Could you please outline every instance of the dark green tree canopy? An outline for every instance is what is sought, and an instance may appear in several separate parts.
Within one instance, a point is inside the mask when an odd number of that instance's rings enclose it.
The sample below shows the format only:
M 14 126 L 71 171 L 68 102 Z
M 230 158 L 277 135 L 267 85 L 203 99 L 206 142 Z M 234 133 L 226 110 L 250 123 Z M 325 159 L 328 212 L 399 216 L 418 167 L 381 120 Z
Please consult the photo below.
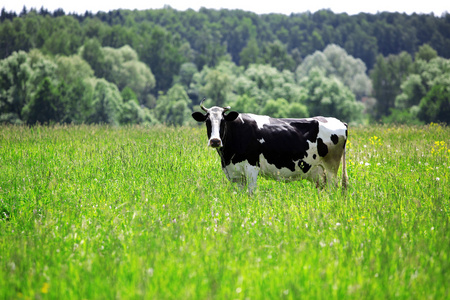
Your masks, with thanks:
M 18 15 L 1 10 L 0 17 L 0 122 L 18 123 L 44 121 L 36 114 L 40 105 L 48 122 L 103 122 L 111 124 L 163 122 L 169 124 L 187 124 L 185 117 L 205 95 L 215 105 L 233 104 L 250 112 L 259 113 L 267 112 L 282 116 L 298 116 L 318 114 L 340 116 L 356 122 L 385 119 L 391 115 L 429 122 L 442 119 L 435 107 L 443 108 L 448 82 L 447 61 L 450 57 L 449 13 L 442 16 L 390 13 L 348 15 L 336 14 L 329 10 L 288 15 L 276 14 L 260 15 L 239 10 L 217 10 L 207 9 L 179 11 L 167 7 L 153 10 L 117 10 L 106 12 L 66 15 L 62 9 L 52 13 L 45 9 L 25 9 Z M 181 94 L 181 88 L 185 95 L 174 102 L 172 94 Z

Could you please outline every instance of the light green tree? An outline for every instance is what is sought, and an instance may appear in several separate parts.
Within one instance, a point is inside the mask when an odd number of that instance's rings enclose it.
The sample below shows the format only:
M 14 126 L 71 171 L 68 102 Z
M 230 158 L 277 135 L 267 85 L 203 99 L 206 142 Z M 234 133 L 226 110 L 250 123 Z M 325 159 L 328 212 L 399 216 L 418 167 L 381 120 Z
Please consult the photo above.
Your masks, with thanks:
M 401 94 L 396 97 L 395 102 L 396 109 L 407 111 L 413 117 L 419 117 L 422 121 L 429 122 L 446 122 L 446 117 L 442 115 L 448 111 L 447 106 L 448 102 L 445 98 L 449 95 L 448 88 L 450 85 L 450 60 L 440 57 L 431 58 L 428 62 L 426 59 L 420 59 L 421 55 L 416 55 L 419 59 L 414 62 L 413 73 L 404 80 L 401 85 Z M 431 57 L 430 55 L 425 55 L 427 59 Z
M 105 79 L 117 85 L 120 91 L 127 87 L 132 89 L 137 94 L 140 104 L 145 104 L 147 101 L 147 97 L 150 92 L 155 86 L 155 78 L 147 65 L 140 61 L 136 52 L 130 46 L 126 45 L 118 49 L 107 47 L 102 48 L 104 59 L 104 71 Z
M 10 56 L 5 59 L 0 61 L 0 122 L 15 123 L 20 123 L 22 120 L 22 108 L 30 101 L 30 92 L 29 81 L 32 75 L 32 70 L 29 64 L 27 52 L 26 54 L 24 51 L 15 52 Z
M 122 112 L 123 107 L 123 101 L 119 90 L 115 84 L 107 81 L 103 79 L 92 78 L 89 83 L 90 83 L 93 90 L 93 98 L 92 102 L 93 112 L 88 118 L 88 123 L 104 123 L 114 125 L 118 125 L 120 120 L 120 116 Z
M 313 68 L 318 68 L 324 71 L 325 76 L 329 77 L 334 76 L 347 86 L 351 90 L 358 100 L 370 95 L 372 88 L 371 82 L 369 78 L 366 74 L 366 66 L 362 60 L 355 58 L 347 53 L 344 49 L 336 45 L 332 44 L 326 47 L 323 52 L 317 51 L 313 55 L 308 55 L 298 67 L 296 73 L 298 80 L 300 80 L 309 75 Z
M 189 123 L 191 119 L 190 115 L 191 111 L 189 108 L 191 102 L 183 86 L 179 84 L 175 84 L 165 95 L 161 94 L 158 98 L 158 103 L 154 110 L 156 118 L 162 123 L 170 125 L 180 126 Z
M 327 77 L 322 69 L 312 69 L 308 77 L 303 78 L 299 84 L 308 90 L 308 97 L 304 102 L 312 116 L 322 115 L 320 116 L 332 116 L 338 118 L 345 122 L 358 122 L 362 121 L 364 106 L 362 103 L 356 101 L 355 97 L 351 90 L 335 77 Z

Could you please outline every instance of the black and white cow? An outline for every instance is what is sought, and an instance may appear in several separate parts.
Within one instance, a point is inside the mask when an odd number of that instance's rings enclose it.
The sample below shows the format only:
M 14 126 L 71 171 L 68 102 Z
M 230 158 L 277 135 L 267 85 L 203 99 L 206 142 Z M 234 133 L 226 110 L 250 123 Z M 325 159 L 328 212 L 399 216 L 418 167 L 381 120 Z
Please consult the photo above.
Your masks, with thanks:
M 348 182 L 345 159 L 345 149 L 347 138 L 347 124 L 333 118 L 317 117 L 302 119 L 280 118 L 272 118 L 268 116 L 241 113 L 230 111 L 230 107 L 220 107 L 214 106 L 208 109 L 203 106 L 204 98 L 199 106 L 207 113 L 195 112 L 191 115 L 197 122 L 206 122 L 208 141 L 208 146 L 216 149 L 221 159 L 222 168 L 228 179 L 232 182 L 236 182 L 243 186 L 248 185 L 249 193 L 255 189 L 258 175 L 278 180 L 291 181 L 305 179 L 312 181 L 318 186 L 322 186 L 327 183 L 337 184 L 337 174 L 341 158 L 343 162 L 342 173 L 342 184 L 345 189 Z

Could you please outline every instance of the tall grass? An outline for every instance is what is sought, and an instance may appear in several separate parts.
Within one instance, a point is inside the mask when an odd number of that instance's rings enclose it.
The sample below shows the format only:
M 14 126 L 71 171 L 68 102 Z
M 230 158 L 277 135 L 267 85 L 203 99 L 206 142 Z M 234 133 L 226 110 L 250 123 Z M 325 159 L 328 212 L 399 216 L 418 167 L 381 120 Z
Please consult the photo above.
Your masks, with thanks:
M 167 299 L 356 298 L 425 298 L 440 299 L 449 298 L 450 266 L 450 196 L 449 185 L 450 163 L 450 128 L 433 124 L 421 127 L 371 127 L 351 128 L 347 155 L 350 184 L 348 190 L 318 190 L 309 182 L 284 183 L 259 179 L 257 192 L 250 196 L 227 181 L 221 170 L 218 155 L 206 146 L 205 128 L 132 127 L 114 128 L 104 126 L 0 127 L 0 299 L 127 299 L 134 298 Z

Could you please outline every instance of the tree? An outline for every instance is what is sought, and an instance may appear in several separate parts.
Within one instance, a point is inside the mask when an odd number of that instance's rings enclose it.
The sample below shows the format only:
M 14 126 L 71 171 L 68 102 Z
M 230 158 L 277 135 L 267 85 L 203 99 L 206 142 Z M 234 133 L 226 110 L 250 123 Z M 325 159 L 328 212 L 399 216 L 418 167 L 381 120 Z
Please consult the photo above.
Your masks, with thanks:
M 27 53 L 20 51 L 14 53 L 6 59 L 0 61 L 0 114 L 4 115 L 2 121 L 14 123 L 20 122 L 22 119 L 22 110 L 25 104 L 29 101 L 30 97 L 29 81 L 32 76 L 32 70 L 29 65 Z
M 82 44 L 83 38 L 83 33 L 79 22 L 72 16 L 64 16 L 57 17 L 52 20 L 51 29 L 49 36 L 45 40 L 41 50 L 45 53 L 50 54 L 70 55 L 76 53 L 79 48 Z
M 366 74 L 366 67 L 363 61 L 359 59 L 356 59 L 350 55 L 348 55 L 346 51 L 340 47 L 332 44 L 326 47 L 323 52 L 317 51 L 313 54 L 306 57 L 296 71 L 297 78 L 300 80 L 309 74 L 313 68 L 318 68 L 324 71 L 327 77 L 334 76 L 347 86 L 355 95 L 358 100 L 360 100 L 371 93 L 372 86 L 369 78 Z
M 395 107 L 401 109 L 408 109 L 414 106 L 418 106 L 423 98 L 429 93 L 434 86 L 448 86 L 449 82 L 448 79 L 450 76 L 450 60 L 441 57 L 437 57 L 428 61 L 420 59 L 414 62 L 414 73 L 412 74 L 403 81 L 401 85 L 401 94 L 398 95 L 395 100 Z M 436 95 L 446 93 L 440 89 L 436 89 L 430 96 L 430 99 L 437 99 Z M 425 103 L 432 103 L 428 101 Z
M 299 103 L 289 103 L 286 99 L 280 98 L 276 100 L 268 100 L 264 107 L 263 107 L 260 114 L 266 115 L 277 118 L 305 118 L 309 116 L 306 106 Z
M 188 88 L 190 87 L 194 74 L 198 72 L 197 66 L 193 63 L 192 62 L 182 63 L 178 76 L 178 82 Z
M 95 38 L 93 38 L 86 41 L 81 49 L 81 57 L 90 65 L 94 72 L 95 76 L 100 78 L 105 77 L 105 56 L 102 50 L 100 42 Z
M 239 64 L 244 67 L 247 68 L 250 64 L 254 64 L 259 62 L 260 60 L 259 55 L 260 53 L 259 48 L 257 42 L 255 38 L 253 38 L 248 41 L 247 45 L 243 48 L 239 55 L 240 57 Z
M 183 125 L 191 120 L 190 115 L 191 111 L 189 108 L 190 104 L 190 100 L 184 88 L 179 84 L 175 84 L 168 92 L 166 95 L 160 95 L 157 106 L 155 108 L 155 114 L 157 119 L 161 122 L 168 125 L 172 125 L 179 126 Z
M 146 104 L 147 96 L 155 86 L 155 79 L 149 67 L 142 62 L 139 61 L 137 52 L 127 45 L 117 49 L 108 47 L 104 47 L 102 51 L 105 58 L 104 67 L 104 71 L 105 79 L 117 85 L 120 91 L 127 87 L 131 88 L 136 94 L 141 104 Z
M 447 84 L 439 84 L 433 85 L 429 92 L 421 100 L 419 106 L 419 110 L 418 117 L 423 121 L 428 123 L 433 122 L 442 122 L 450 124 L 450 88 L 449 81 L 447 81 Z
M 149 33 L 143 34 L 139 42 L 139 56 L 143 62 L 147 64 L 151 69 L 156 81 L 155 86 L 155 91 L 167 91 L 172 84 L 173 78 L 179 71 L 182 63 L 186 62 L 180 51 L 181 41 L 177 35 L 172 34 L 159 26 L 155 26 Z
M 327 77 L 323 71 L 319 69 L 312 69 L 308 77 L 303 78 L 300 82 L 300 85 L 306 88 L 308 92 L 308 97 L 304 102 L 312 116 L 318 115 L 331 116 L 341 119 L 347 122 L 358 122 L 362 120 L 362 113 L 365 106 L 361 103 L 356 101 L 354 94 L 340 81 L 334 77 Z
M 53 85 L 51 81 L 48 77 L 45 77 L 38 87 L 35 95 L 30 103 L 23 108 L 24 119 L 28 124 L 32 124 L 39 123 L 44 124 L 52 122 L 59 122 L 61 119 L 63 114 L 64 108 L 63 104 L 60 100 L 60 96 L 57 89 Z
M 415 55 L 415 60 L 423 60 L 427 62 L 437 57 L 438 57 L 437 52 L 437 51 L 433 49 L 430 45 L 426 44 L 420 46 L 418 51 Z
M 236 101 L 231 104 L 232 109 L 239 112 L 244 113 L 251 113 L 260 114 L 262 109 L 262 107 L 256 102 L 255 98 L 251 97 L 247 94 L 237 95 Z
M 287 47 L 283 43 L 278 40 L 267 44 L 264 48 L 263 58 L 263 62 L 270 65 L 274 67 L 279 71 L 286 70 L 293 71 L 296 67 L 294 59 L 290 55 L 287 51 Z
M 205 96 L 210 101 L 207 105 L 225 106 L 225 101 L 232 101 L 234 97 L 233 93 L 233 86 L 236 79 L 242 72 L 242 68 L 236 66 L 233 62 L 227 61 L 223 61 L 214 68 L 212 68 L 205 66 L 201 72 L 195 74 L 192 81 L 191 88 L 197 91 L 199 96 L 197 99 L 201 99 Z
M 121 112 L 122 112 L 122 107 L 123 101 L 119 90 L 115 84 L 109 82 L 104 79 L 97 79 L 95 78 L 90 80 L 90 84 L 93 86 L 94 90 L 92 105 L 93 107 L 93 113 L 89 116 L 88 121 L 90 123 L 104 123 L 112 125 L 118 125 Z
M 395 107 L 395 99 L 401 92 L 401 83 L 408 77 L 412 70 L 412 56 L 405 52 L 402 52 L 397 55 L 390 55 L 384 58 L 381 54 L 377 56 L 376 62 L 373 69 L 370 74 L 373 86 L 373 94 L 377 101 L 375 107 L 375 111 L 373 114 L 375 119 L 379 119 L 383 116 L 388 116 L 393 108 Z

